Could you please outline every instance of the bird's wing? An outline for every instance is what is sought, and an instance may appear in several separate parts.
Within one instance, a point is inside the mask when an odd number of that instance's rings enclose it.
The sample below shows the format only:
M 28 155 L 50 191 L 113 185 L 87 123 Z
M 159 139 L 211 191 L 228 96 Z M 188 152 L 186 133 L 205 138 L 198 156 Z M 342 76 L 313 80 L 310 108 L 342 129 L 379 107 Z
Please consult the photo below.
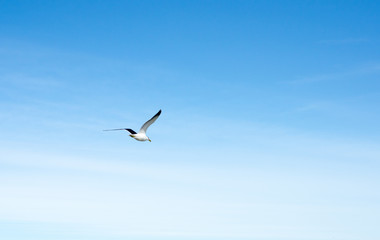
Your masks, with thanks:
M 139 132 L 140 133 L 146 133 L 148 127 L 155 122 L 158 117 L 160 116 L 161 112 L 161 110 L 158 110 L 160 111 L 151 118 L 151 119 L 144 123 Z
M 120 130 L 124 130 L 128 131 L 132 134 L 137 134 L 134 130 L 126 128 L 123 128 L 119 129 L 112 129 L 102 130 L 105 131 L 111 131 Z

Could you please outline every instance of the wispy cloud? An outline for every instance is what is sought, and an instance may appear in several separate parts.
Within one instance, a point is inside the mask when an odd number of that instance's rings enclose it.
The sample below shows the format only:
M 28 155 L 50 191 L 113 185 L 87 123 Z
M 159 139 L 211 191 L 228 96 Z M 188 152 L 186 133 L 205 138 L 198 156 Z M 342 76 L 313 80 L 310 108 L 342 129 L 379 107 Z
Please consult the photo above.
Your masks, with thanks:
M 338 80 L 348 78 L 361 76 L 366 75 L 376 74 L 380 73 L 380 63 L 372 63 L 370 64 L 366 64 L 361 66 L 355 67 L 349 70 L 340 72 L 323 74 L 315 75 L 314 76 L 302 77 L 298 79 L 287 81 L 287 83 L 292 84 L 302 84 L 320 82 Z
M 74 226 L 82 226 L 81 234 L 88 236 L 92 234 L 116 237 L 146 237 L 209 238 L 207 239 L 226 237 L 232 238 L 305 239 L 311 233 L 317 239 L 323 239 L 334 234 L 341 237 L 351 235 L 351 239 L 355 239 L 355 233 L 342 226 L 342 215 L 347 219 L 353 214 L 368 212 L 372 203 L 368 200 L 373 196 L 372 188 L 377 184 L 371 181 L 371 176 L 376 174 L 375 169 L 368 171 L 368 160 L 377 159 L 380 154 L 376 147 L 370 147 L 366 144 L 357 143 L 353 144 L 337 142 L 331 139 L 308 139 L 304 137 L 261 132 L 257 137 L 269 149 L 266 154 L 271 154 L 275 161 L 271 161 L 269 157 L 246 148 L 236 149 L 229 154 L 216 149 L 198 152 L 193 147 L 185 150 L 188 156 L 184 156 L 183 149 L 173 150 L 154 151 L 154 162 L 141 157 L 141 151 L 128 151 L 129 161 L 119 161 L 110 156 L 88 157 L 79 157 L 74 154 L 59 154 L 37 153 L 33 150 L 21 151 L 2 148 L 0 183 L 2 191 L 0 214 L 0 220 L 12 222 L 48 223 L 69 231 L 77 231 Z M 358 192 L 366 201 L 366 208 L 361 205 L 352 206 Z M 313 166 L 317 165 L 318 160 L 326 161 L 320 169 L 303 164 L 315 157 Z M 216 158 L 219 164 L 204 165 L 200 163 L 211 157 Z M 230 158 L 233 163 L 229 168 L 220 167 L 224 158 Z M 354 163 L 352 159 L 360 159 L 360 166 L 353 170 L 346 166 Z M 181 157 L 193 162 L 189 165 L 178 164 Z M 162 163 L 165 156 L 174 158 L 172 163 Z M 251 165 L 243 164 L 246 157 L 257 164 Z M 360 223 L 355 229 L 361 234 L 364 228 Z M 343 225 L 352 226 L 355 222 L 343 220 Z M 345 163 L 334 166 L 339 158 L 345 159 Z M 343 176 L 342 171 L 351 173 Z M 138 162 L 132 160 L 139 156 Z
M 338 39 L 322 40 L 318 41 L 318 43 L 323 44 L 334 45 L 351 44 L 362 43 L 369 42 L 370 40 L 366 38 L 347 38 L 343 39 Z
M 2 88 L 6 87 L 10 87 L 13 89 L 17 89 L 42 90 L 50 90 L 50 89 L 62 87 L 64 85 L 63 82 L 53 78 L 45 77 L 32 76 L 20 74 L 6 74 L 1 76 L 0 77 L 0 82 L 2 82 Z
M 316 103 L 312 103 L 301 106 L 295 109 L 296 112 L 304 112 L 308 111 L 315 110 L 323 108 L 327 107 L 325 106 L 327 105 L 320 102 Z

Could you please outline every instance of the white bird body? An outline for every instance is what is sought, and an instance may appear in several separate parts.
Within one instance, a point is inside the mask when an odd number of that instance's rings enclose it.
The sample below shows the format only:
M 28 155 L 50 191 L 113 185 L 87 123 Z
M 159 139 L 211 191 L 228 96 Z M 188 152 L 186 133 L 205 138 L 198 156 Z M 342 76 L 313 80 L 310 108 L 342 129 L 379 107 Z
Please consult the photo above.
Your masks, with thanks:
M 105 131 L 124 130 L 125 130 L 131 133 L 129 136 L 139 141 L 147 141 L 147 140 L 151 142 L 151 141 L 147 135 L 146 134 L 147 128 L 156 121 L 156 119 L 160 116 L 161 112 L 161 110 L 158 110 L 160 111 L 151 118 L 151 119 L 144 123 L 138 133 L 137 134 L 134 130 L 127 128 L 116 129 L 112 129 L 104 130 Z
M 149 140 L 150 142 L 150 140 L 145 133 L 138 133 L 136 134 L 130 134 L 129 136 L 139 141 L 145 141 Z

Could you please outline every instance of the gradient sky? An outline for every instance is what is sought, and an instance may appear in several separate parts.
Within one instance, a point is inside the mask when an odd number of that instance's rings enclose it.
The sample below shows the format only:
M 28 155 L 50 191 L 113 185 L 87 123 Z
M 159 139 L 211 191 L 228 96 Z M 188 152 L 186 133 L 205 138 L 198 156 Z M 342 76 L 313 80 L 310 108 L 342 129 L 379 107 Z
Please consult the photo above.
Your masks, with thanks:
M 115 240 L 128 239 L 223 240 L 228 239 L 281 240 L 380 240 L 380 109 L 380 2 L 376 1 L 65 1 L 0 1 L 0 240 Z M 102 129 L 128 127 L 136 130 L 160 109 L 164 112 L 147 133 L 153 142 L 136 142 L 124 132 L 103 132 Z

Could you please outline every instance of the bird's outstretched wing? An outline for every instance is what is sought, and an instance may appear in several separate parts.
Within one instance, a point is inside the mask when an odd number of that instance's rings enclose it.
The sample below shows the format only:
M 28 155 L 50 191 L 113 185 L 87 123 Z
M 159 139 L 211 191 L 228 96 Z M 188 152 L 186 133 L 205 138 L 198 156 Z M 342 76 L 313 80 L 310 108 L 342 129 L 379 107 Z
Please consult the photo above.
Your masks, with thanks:
M 126 128 L 123 128 L 119 129 L 107 129 L 102 131 L 110 131 L 121 130 L 125 130 L 131 133 L 132 134 L 137 134 L 134 130 Z
M 161 112 L 161 110 L 158 110 L 160 111 L 151 118 L 151 119 L 144 123 L 140 130 L 139 129 L 139 133 L 146 133 L 148 127 L 155 122 L 158 117 L 160 116 Z

